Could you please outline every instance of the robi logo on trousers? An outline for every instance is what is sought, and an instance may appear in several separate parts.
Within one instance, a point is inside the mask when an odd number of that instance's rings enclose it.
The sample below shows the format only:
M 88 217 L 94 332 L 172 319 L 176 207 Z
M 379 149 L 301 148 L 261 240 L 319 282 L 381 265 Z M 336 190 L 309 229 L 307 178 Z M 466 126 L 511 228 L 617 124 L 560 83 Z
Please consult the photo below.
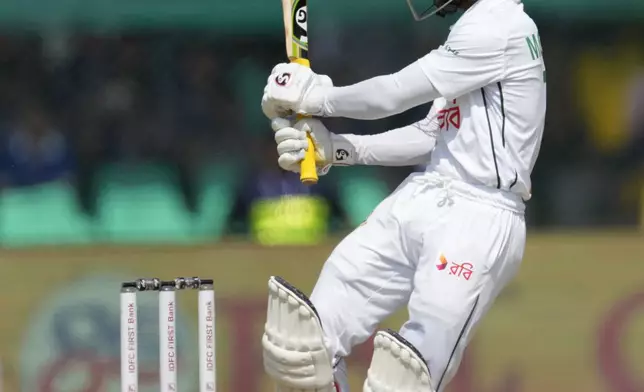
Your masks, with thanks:
M 459 130 L 461 125 L 461 115 L 459 106 L 455 106 L 438 111 L 438 115 L 439 128 L 442 132 L 442 130 L 449 131 L 451 127 L 456 128 L 454 129 Z M 456 105 L 456 100 L 453 100 L 452 104 Z
M 469 262 L 464 262 L 460 264 L 455 262 L 449 262 L 442 253 L 439 257 L 439 261 L 436 265 L 436 268 L 440 271 L 446 270 L 449 266 L 449 275 L 454 276 L 459 279 L 462 278 L 469 281 L 472 276 L 474 272 L 474 265 Z

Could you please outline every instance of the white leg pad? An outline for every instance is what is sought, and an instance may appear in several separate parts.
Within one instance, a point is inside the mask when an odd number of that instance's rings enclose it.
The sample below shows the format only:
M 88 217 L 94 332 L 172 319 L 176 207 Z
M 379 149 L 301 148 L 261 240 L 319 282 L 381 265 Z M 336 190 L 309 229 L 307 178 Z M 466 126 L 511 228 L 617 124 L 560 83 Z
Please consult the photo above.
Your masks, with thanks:
M 267 319 L 262 340 L 264 368 L 267 374 L 276 382 L 278 392 L 334 392 L 334 382 L 332 362 L 324 341 L 324 336 L 319 318 L 314 307 L 306 296 L 283 279 L 278 277 L 271 277 L 268 284 L 269 288 Z
M 408 342 L 393 331 L 379 331 L 374 340 L 374 352 L 368 375 L 363 387 L 363 392 L 432 392 L 430 374 L 426 363 L 421 354 Z

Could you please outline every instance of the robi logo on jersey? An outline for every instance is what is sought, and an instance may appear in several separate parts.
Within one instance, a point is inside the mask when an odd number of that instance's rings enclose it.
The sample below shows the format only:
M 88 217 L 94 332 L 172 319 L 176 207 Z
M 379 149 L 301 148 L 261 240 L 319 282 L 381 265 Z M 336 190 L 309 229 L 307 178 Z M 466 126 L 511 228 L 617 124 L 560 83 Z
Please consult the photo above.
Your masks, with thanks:
M 440 131 L 441 130 L 449 131 L 452 126 L 457 130 L 459 130 L 461 125 L 461 114 L 459 106 L 454 106 L 439 111 L 437 119 L 438 119 Z M 454 100 L 452 104 L 456 104 L 456 100 Z

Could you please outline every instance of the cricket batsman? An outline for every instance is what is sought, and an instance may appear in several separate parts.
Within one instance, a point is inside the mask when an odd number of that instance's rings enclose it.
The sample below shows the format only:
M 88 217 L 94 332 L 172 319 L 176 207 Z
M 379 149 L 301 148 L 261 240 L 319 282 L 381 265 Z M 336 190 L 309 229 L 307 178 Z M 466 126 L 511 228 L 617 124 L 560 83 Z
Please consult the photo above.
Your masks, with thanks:
M 396 73 L 375 77 L 350 86 L 334 87 L 329 78 L 296 63 L 277 65 L 269 76 L 261 107 L 273 124 L 281 168 L 298 173 L 307 145 L 307 132 L 313 137 L 319 175 L 325 174 L 331 166 L 364 165 L 399 166 L 426 164 L 425 172 L 411 174 L 365 221 L 338 245 L 326 261 L 310 299 L 279 276 L 270 278 L 267 318 L 262 344 L 265 369 L 281 392 L 349 392 L 345 360 L 353 347 L 367 340 L 384 319 L 406 304 L 410 316 L 398 332 L 380 331 L 375 336 L 373 357 L 363 389 L 370 392 L 443 392 L 457 370 L 467 343 L 498 295 L 518 271 L 526 243 L 525 202 L 531 198 L 531 174 L 540 149 L 546 110 L 546 87 L 545 68 L 538 29 L 519 0 L 435 0 L 423 13 L 416 10 L 412 0 L 407 0 L 416 20 L 462 12 L 444 44 Z M 305 119 L 293 124 L 288 118 L 292 114 L 372 120 L 391 116 L 432 101 L 433 105 L 427 117 L 414 124 L 379 134 L 364 136 L 331 133 L 319 119 Z

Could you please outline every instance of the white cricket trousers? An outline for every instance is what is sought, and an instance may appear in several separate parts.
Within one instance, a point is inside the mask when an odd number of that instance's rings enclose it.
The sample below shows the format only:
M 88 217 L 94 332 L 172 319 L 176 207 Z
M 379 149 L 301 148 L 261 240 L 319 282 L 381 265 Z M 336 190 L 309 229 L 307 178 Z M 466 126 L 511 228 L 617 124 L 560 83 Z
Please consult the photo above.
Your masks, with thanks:
M 430 173 L 410 175 L 387 199 L 377 207 L 365 223 L 348 235 L 334 250 L 325 264 L 310 299 L 320 315 L 329 351 L 340 363 L 336 378 L 342 392 L 347 392 L 346 370 L 341 358 L 349 355 L 353 347 L 367 340 L 375 331 L 379 323 L 403 306 L 408 305 L 409 320 L 400 329 L 401 335 L 418 349 L 428 363 L 434 391 L 442 392 L 454 375 L 473 332 L 500 292 L 518 271 L 523 255 L 526 237 L 523 200 L 517 195 L 496 189 L 471 185 Z

